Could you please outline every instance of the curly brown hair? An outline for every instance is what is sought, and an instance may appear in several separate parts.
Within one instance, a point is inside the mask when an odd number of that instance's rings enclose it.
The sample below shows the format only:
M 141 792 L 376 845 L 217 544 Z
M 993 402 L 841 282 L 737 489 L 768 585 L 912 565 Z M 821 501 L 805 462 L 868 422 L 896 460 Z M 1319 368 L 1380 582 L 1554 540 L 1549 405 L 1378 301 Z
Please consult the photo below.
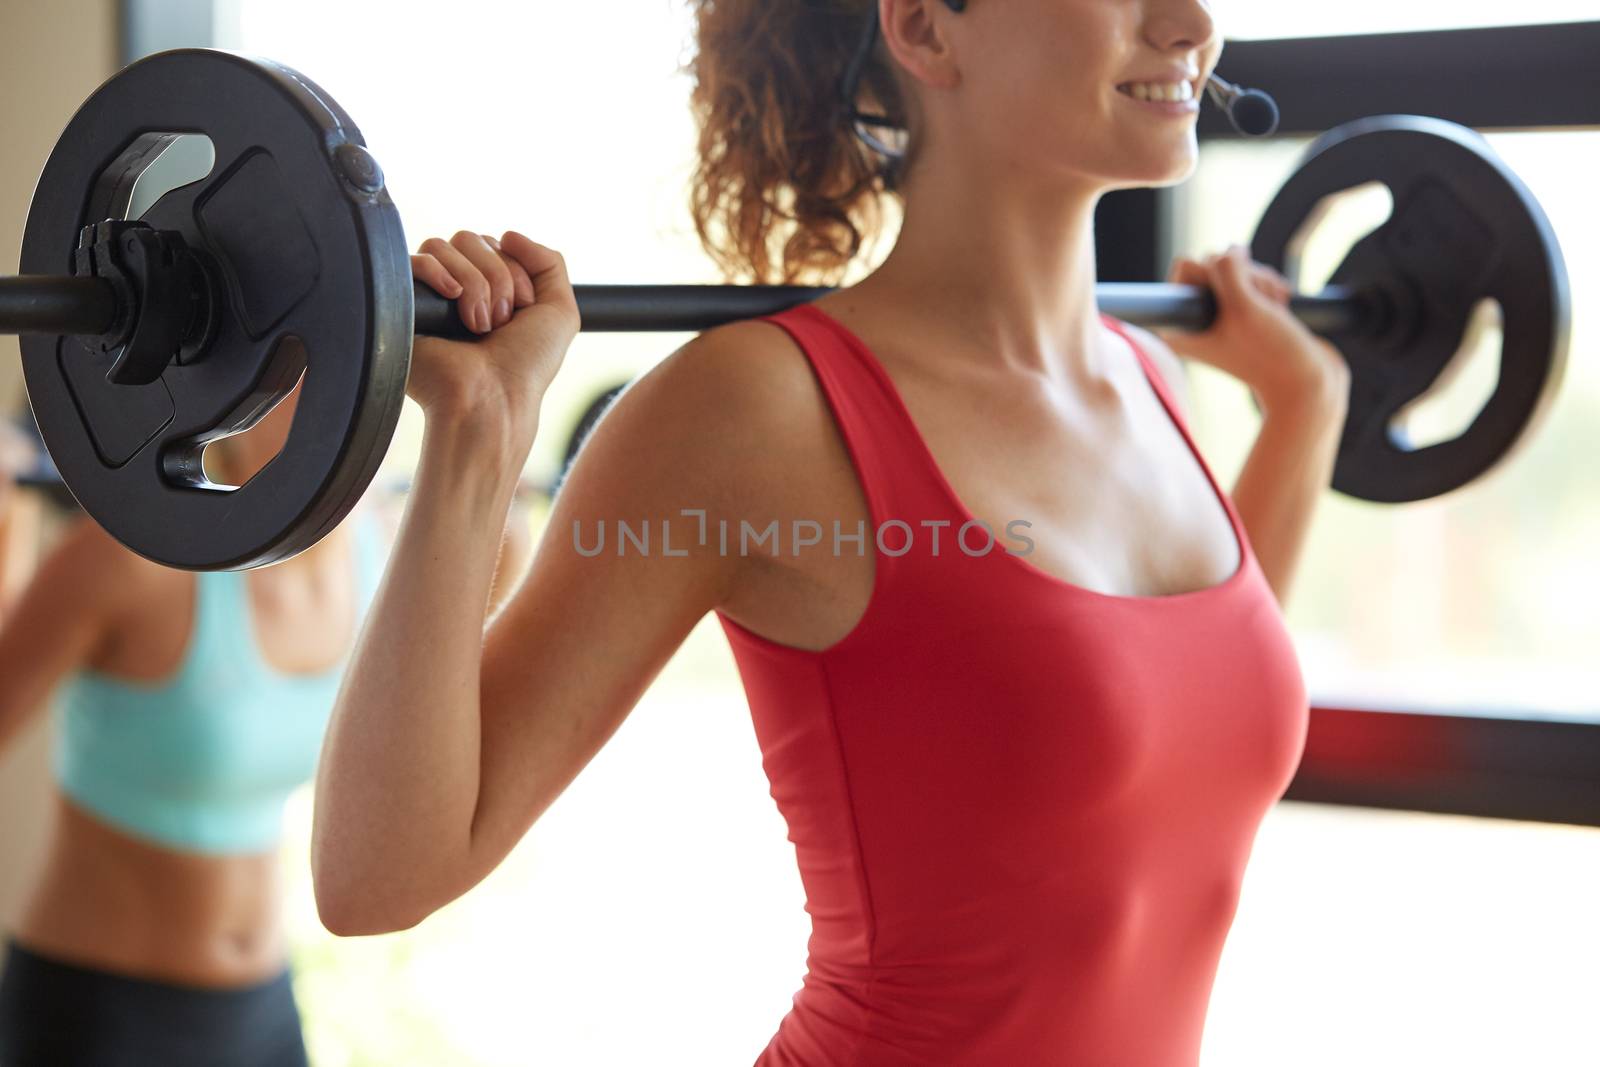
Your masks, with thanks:
M 890 172 L 888 161 L 858 140 L 842 110 L 840 87 L 875 0 L 687 0 L 694 9 L 696 50 L 683 69 L 694 79 L 690 105 L 699 131 L 696 167 L 691 180 L 690 206 L 699 242 L 729 280 L 769 284 L 835 285 L 866 244 L 875 244 L 884 231 L 884 200 L 911 161 L 910 156 Z M 910 122 L 881 40 L 862 74 L 858 107 Z

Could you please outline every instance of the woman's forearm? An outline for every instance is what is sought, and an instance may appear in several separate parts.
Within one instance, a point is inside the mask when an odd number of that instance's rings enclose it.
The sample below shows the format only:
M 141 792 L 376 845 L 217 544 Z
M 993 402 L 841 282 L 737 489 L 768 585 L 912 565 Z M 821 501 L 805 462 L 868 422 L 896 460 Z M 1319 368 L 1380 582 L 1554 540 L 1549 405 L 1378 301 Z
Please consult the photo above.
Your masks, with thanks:
M 1262 570 L 1281 605 L 1285 605 L 1296 567 L 1302 554 L 1316 506 L 1330 482 L 1344 423 L 1345 405 L 1342 392 L 1324 391 L 1300 396 L 1290 403 L 1266 404 L 1262 426 L 1236 482 L 1232 497 Z
M 489 596 L 488 615 L 491 619 L 510 598 L 531 561 L 533 541 L 529 514 L 525 508 L 514 505 L 509 514 L 499 551 L 497 566 L 493 577 Z
M 317 899 L 325 923 L 337 933 L 363 933 L 412 925 L 462 887 L 444 887 L 453 872 L 464 870 L 478 790 L 480 747 L 479 679 L 485 617 L 508 510 L 532 432 L 502 431 L 461 419 L 428 424 L 416 477 L 382 583 L 349 664 L 328 728 L 318 772 L 312 847 Z

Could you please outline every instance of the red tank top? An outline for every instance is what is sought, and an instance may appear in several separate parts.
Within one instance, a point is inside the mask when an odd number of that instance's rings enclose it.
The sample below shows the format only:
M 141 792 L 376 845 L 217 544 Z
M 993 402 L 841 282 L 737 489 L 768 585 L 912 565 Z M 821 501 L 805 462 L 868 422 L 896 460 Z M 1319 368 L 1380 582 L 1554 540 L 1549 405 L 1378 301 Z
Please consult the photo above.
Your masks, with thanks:
M 860 340 L 818 307 L 803 305 L 769 317 L 803 348 L 844 438 L 871 514 L 866 551 L 881 528 L 870 601 L 858 625 L 820 653 L 770 642 L 720 615 L 745 685 L 770 787 L 794 843 L 812 922 L 807 975 L 757 1067 L 950 1064 L 1109 1067 L 1196 1067 L 1212 983 L 1259 822 L 1287 787 L 1301 755 L 1308 720 L 1307 693 L 1284 622 L 1231 502 L 1217 485 L 1147 357 L 1116 324 L 1227 512 L 1243 559 L 1233 576 L 1208 589 L 1162 597 L 1115 597 L 1063 582 L 1031 564 L 999 530 L 993 551 L 975 526 L 961 549 L 954 536 L 972 517 L 944 478 L 886 372 Z

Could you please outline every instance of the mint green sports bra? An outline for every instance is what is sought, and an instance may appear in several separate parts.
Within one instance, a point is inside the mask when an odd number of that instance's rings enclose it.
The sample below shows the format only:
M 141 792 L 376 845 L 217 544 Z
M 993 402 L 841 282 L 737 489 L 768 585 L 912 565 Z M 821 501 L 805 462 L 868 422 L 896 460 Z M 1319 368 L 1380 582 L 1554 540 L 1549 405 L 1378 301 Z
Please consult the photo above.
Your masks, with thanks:
M 147 685 L 84 670 L 64 681 L 56 700 L 55 774 L 64 793 L 96 817 L 128 833 L 174 849 L 213 854 L 255 852 L 271 849 L 280 837 L 283 808 L 289 794 L 313 775 L 326 724 L 342 677 L 344 661 L 319 674 L 284 674 L 266 664 L 254 640 L 244 572 L 199 572 L 197 576 L 195 616 L 184 659 L 171 680 Z M 375 519 L 369 515 L 356 520 L 357 622 L 365 616 L 383 569 L 383 551 Z

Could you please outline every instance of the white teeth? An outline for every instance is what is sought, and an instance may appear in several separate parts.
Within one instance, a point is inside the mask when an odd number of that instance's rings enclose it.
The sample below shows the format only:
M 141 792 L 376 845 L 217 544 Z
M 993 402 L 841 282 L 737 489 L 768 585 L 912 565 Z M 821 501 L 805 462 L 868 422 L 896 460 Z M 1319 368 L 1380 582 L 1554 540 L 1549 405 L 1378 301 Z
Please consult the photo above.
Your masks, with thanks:
M 1137 100 L 1159 102 L 1186 102 L 1194 99 L 1194 88 L 1191 82 L 1184 81 L 1176 83 L 1132 83 L 1126 87 L 1126 92 Z

